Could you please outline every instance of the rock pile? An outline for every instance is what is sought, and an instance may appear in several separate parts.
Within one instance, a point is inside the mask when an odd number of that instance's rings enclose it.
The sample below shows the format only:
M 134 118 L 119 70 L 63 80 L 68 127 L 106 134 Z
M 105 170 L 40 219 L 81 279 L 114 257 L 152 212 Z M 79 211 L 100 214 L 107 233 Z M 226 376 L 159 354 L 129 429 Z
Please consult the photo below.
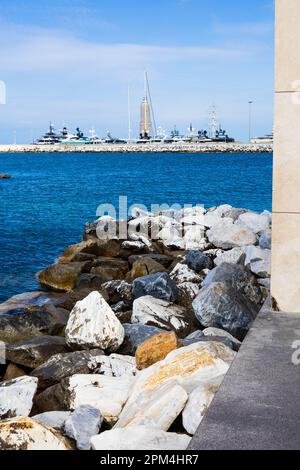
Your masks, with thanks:
M 9 300 L 0 306 L 0 340 L 6 343 L 6 364 L 0 367 L 0 449 L 55 449 L 60 450 L 185 449 L 200 423 L 269 291 L 271 240 L 271 215 L 267 212 L 259 214 L 225 205 L 205 210 L 184 209 L 157 214 L 146 213 L 137 209 L 134 217 L 127 222 L 128 238 L 118 238 L 121 222 L 106 218 L 86 225 L 82 242 L 66 249 L 57 262 L 38 274 L 40 282 L 48 291 L 24 294 Z M 114 236 L 99 237 L 99 226 L 110 225 L 117 230 Z M 138 225 L 139 233 L 133 231 Z

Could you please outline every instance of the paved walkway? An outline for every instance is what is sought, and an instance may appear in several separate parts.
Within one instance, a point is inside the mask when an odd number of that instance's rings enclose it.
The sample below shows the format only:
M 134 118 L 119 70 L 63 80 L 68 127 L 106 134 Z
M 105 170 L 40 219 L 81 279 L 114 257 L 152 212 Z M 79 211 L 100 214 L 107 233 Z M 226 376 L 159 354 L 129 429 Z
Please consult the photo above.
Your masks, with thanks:
M 282 450 L 300 449 L 300 365 L 293 364 L 292 355 L 297 359 L 297 350 L 291 348 L 293 343 L 298 340 L 298 357 L 300 361 L 300 314 L 286 314 L 262 310 L 256 319 L 220 389 L 210 407 L 191 443 L 190 449 L 197 450 L 205 449 L 232 450 L 238 449 L 243 450 L 275 449 Z

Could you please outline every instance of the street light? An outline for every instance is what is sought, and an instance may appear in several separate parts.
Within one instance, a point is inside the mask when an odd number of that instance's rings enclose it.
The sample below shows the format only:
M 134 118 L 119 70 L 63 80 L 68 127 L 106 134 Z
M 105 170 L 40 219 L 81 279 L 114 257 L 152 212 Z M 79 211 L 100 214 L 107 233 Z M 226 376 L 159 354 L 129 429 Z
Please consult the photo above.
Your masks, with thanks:
M 249 142 L 251 142 L 252 134 L 252 107 L 253 101 L 250 101 L 248 102 L 249 106 Z

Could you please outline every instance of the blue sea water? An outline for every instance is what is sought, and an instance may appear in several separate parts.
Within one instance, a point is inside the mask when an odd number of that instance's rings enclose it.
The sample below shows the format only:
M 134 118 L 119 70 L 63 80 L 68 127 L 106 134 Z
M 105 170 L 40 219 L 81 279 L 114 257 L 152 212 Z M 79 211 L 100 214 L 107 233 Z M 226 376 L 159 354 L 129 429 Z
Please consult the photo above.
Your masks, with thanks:
M 0 302 L 18 293 L 37 289 L 36 273 L 43 268 L 52 263 L 67 245 L 80 241 L 85 222 L 95 220 L 97 207 L 103 203 L 111 203 L 117 205 L 119 196 L 128 196 L 128 204 L 143 204 L 150 208 L 150 204 L 203 204 L 208 207 L 225 203 L 258 211 L 271 210 L 272 174 L 272 155 L 267 154 L 68 154 L 0 154 L 0 172 L 12 174 L 11 180 L 0 180 Z

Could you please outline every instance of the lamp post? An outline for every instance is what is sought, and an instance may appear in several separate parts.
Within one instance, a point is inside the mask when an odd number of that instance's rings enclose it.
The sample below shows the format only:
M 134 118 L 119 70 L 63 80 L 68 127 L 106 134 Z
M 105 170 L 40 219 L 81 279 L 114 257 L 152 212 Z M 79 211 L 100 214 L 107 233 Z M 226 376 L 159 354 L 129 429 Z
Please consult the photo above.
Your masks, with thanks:
M 249 106 L 249 142 L 251 142 L 252 134 L 252 107 L 253 101 L 250 101 L 248 102 Z

